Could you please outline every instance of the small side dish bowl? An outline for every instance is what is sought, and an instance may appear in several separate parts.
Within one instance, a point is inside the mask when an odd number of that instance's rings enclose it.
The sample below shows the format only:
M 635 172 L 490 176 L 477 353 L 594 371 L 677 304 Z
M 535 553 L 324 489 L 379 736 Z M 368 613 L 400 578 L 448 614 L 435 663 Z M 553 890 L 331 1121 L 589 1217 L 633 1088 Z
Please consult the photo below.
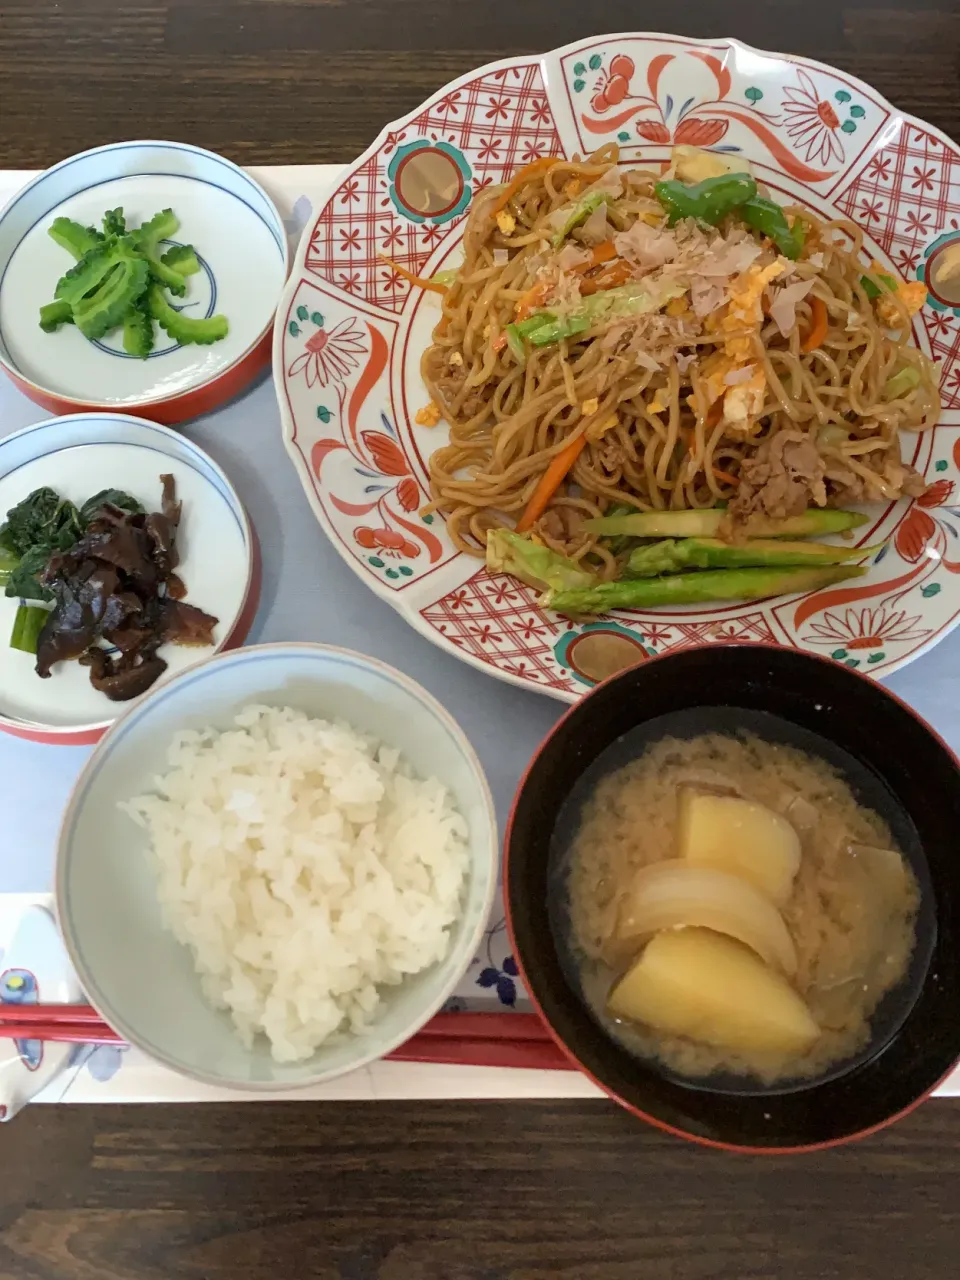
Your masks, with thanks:
M 697 648 L 645 662 L 606 681 L 570 710 L 543 743 L 520 785 L 506 836 L 504 883 L 510 934 L 527 989 L 562 1049 L 616 1101 L 655 1126 L 705 1145 L 743 1151 L 779 1153 L 830 1146 L 869 1134 L 911 1110 L 948 1075 L 960 1057 L 960 867 L 955 849 L 960 820 L 960 763 L 933 730 L 885 688 L 833 661 L 774 646 L 734 645 Z M 921 894 L 915 947 L 898 1016 L 860 1055 L 809 1080 L 770 1087 L 723 1087 L 711 1076 L 688 1080 L 625 1048 L 592 1016 L 557 937 L 566 904 L 562 859 L 579 824 L 578 799 L 564 807 L 585 775 L 593 782 L 627 761 L 633 748 L 621 745 L 612 767 L 603 755 L 629 735 L 650 744 L 667 735 L 681 738 L 715 730 L 718 717 L 774 743 L 797 745 L 813 754 L 811 734 L 824 746 L 821 758 L 841 769 L 852 758 L 857 774 L 845 775 L 859 803 L 904 816 L 901 829 L 914 835 L 898 841 L 918 880 Z
M 61 161 L 32 180 L 0 212 L 0 366 L 24 394 L 56 414 L 98 408 L 135 412 L 164 424 L 177 423 L 218 407 L 242 390 L 269 362 L 273 317 L 289 267 L 289 247 L 281 215 L 263 188 L 240 167 L 216 154 L 191 145 L 161 141 L 136 141 L 101 146 Z M 57 216 L 99 229 L 104 212 L 121 207 L 130 228 L 138 227 L 162 210 L 171 208 L 180 226 L 159 247 L 193 244 L 200 267 L 188 280 L 186 295 L 172 304 L 190 319 L 225 314 L 230 328 L 225 337 L 209 345 L 178 345 L 156 326 L 156 342 L 147 359 L 126 353 L 118 331 L 91 342 L 71 323 L 49 334 L 39 327 L 39 307 L 52 301 L 57 282 L 75 262 L 47 233 Z
M 253 1091 L 285 1090 L 325 1081 L 374 1061 L 407 1040 L 442 1006 L 472 961 L 486 923 L 497 883 L 498 843 L 493 805 L 481 765 L 461 730 L 437 701 L 402 673 L 360 654 L 317 644 L 281 643 L 253 647 L 220 656 L 170 682 L 133 708 L 100 744 L 80 776 L 66 810 L 60 833 L 56 874 L 56 908 L 67 950 L 87 995 L 106 1020 L 131 1043 L 172 1069 L 204 1083 Z M 434 777 L 446 786 L 468 827 L 468 870 L 460 917 L 451 930 L 451 942 L 445 958 L 384 992 L 379 1015 L 365 1032 L 325 1043 L 309 1060 L 276 1063 L 263 1036 L 246 1049 L 227 1014 L 206 1002 L 191 954 L 163 925 L 146 834 L 117 804 L 151 790 L 157 776 L 166 772 L 166 752 L 176 734 L 185 729 L 227 729 L 237 712 L 251 704 L 291 707 L 317 717 L 343 722 L 401 752 L 420 778 Z
M 257 538 L 241 499 L 222 470 L 207 454 L 176 431 L 119 413 L 91 413 L 66 416 L 35 424 L 0 440 L 0 525 L 9 511 L 38 488 L 49 487 L 78 506 L 107 487 L 126 490 L 148 510 L 156 510 L 161 500 L 161 474 L 172 473 L 183 512 L 177 537 L 178 571 L 187 590 L 186 603 L 205 609 L 219 620 L 213 631 L 214 646 L 163 644 L 160 655 L 168 665 L 161 682 L 224 649 L 241 645 L 258 610 L 262 566 Z M 57 662 L 45 680 L 35 674 L 36 656 L 8 645 L 20 601 L 6 596 L 0 587 L 0 731 L 48 744 L 79 745 L 95 743 L 129 704 L 110 700 L 91 686 L 89 670 L 75 661 Z

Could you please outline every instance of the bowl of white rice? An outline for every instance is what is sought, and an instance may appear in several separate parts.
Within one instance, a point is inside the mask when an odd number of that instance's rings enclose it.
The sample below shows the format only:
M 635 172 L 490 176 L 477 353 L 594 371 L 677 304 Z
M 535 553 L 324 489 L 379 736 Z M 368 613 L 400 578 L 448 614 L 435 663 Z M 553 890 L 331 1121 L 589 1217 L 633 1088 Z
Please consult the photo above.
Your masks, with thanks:
M 61 826 L 56 877 L 57 909 L 67 950 L 89 999 L 124 1038 L 166 1066 L 205 1083 L 247 1090 L 281 1090 L 319 1083 L 364 1065 L 400 1046 L 439 1010 L 470 965 L 486 924 L 498 877 L 498 843 L 492 799 L 480 764 L 464 734 L 437 701 L 407 677 L 376 660 L 327 645 L 267 644 L 223 654 L 177 677 L 129 710 L 102 740 L 79 777 Z

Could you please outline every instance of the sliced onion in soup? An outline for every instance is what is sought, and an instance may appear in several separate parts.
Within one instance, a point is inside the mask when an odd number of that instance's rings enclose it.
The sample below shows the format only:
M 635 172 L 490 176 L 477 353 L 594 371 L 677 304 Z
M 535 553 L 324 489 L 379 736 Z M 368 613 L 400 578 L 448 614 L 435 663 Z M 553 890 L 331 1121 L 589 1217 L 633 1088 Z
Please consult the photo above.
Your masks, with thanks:
M 644 868 L 637 875 L 621 904 L 617 932 L 622 941 L 638 941 L 665 929 L 693 926 L 708 928 L 736 939 L 754 951 L 766 962 L 791 977 L 797 971 L 797 957 L 793 941 L 780 913 L 757 888 L 736 876 L 681 860 L 667 860 Z

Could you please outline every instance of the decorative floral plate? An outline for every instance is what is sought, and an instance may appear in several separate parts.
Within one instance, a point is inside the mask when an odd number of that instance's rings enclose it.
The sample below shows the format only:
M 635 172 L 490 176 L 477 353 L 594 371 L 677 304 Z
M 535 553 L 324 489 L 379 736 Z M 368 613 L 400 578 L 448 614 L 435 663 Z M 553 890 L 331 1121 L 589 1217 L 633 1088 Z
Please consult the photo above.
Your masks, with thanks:
M 427 638 L 497 677 L 571 701 L 604 674 L 645 657 L 703 643 L 765 640 L 812 650 L 874 674 L 888 673 L 931 647 L 958 623 L 960 610 L 960 276 L 947 272 L 944 250 L 960 240 L 960 148 L 936 129 L 899 113 L 866 84 L 809 59 L 758 52 L 734 40 L 701 41 L 654 34 L 623 34 L 583 41 L 538 58 L 516 58 L 490 65 L 445 87 L 413 114 L 391 125 L 347 172 L 304 235 L 275 323 L 274 366 L 286 444 L 317 518 L 355 572 Z M 418 514 L 428 499 L 427 459 L 445 432 L 415 425 L 415 414 L 429 399 L 417 366 L 438 316 L 437 297 L 411 287 L 379 254 L 426 276 L 456 262 L 468 201 L 484 185 L 503 182 L 521 165 L 543 155 L 585 153 L 614 140 L 628 163 L 665 161 L 674 142 L 745 153 L 760 178 L 781 198 L 800 200 L 824 217 L 838 211 L 863 227 L 867 252 L 930 290 L 913 332 L 920 347 L 941 363 L 944 412 L 936 430 L 905 438 L 904 453 L 933 486 L 920 501 L 872 508 L 860 544 L 889 540 L 858 585 L 756 603 L 620 613 L 588 625 L 574 624 L 538 608 L 534 591 L 455 550 L 439 516 Z

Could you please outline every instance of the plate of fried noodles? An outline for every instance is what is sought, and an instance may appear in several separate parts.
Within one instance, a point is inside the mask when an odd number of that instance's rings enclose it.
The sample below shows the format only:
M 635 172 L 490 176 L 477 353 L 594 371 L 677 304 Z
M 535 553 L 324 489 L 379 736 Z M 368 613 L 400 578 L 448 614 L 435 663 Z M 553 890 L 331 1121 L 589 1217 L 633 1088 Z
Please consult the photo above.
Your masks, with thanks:
M 960 150 L 938 130 L 901 114 L 866 85 L 817 62 L 757 52 L 739 43 L 642 34 L 593 38 L 543 56 L 501 61 L 454 82 L 386 131 L 347 172 L 306 231 L 277 321 L 274 360 L 286 443 L 319 521 L 356 572 L 425 636 L 487 672 L 571 700 L 596 681 L 648 656 L 696 644 L 760 640 L 810 649 L 879 676 L 914 658 L 949 632 L 960 612 L 960 506 L 955 508 L 960 417 L 960 194 L 949 185 Z

